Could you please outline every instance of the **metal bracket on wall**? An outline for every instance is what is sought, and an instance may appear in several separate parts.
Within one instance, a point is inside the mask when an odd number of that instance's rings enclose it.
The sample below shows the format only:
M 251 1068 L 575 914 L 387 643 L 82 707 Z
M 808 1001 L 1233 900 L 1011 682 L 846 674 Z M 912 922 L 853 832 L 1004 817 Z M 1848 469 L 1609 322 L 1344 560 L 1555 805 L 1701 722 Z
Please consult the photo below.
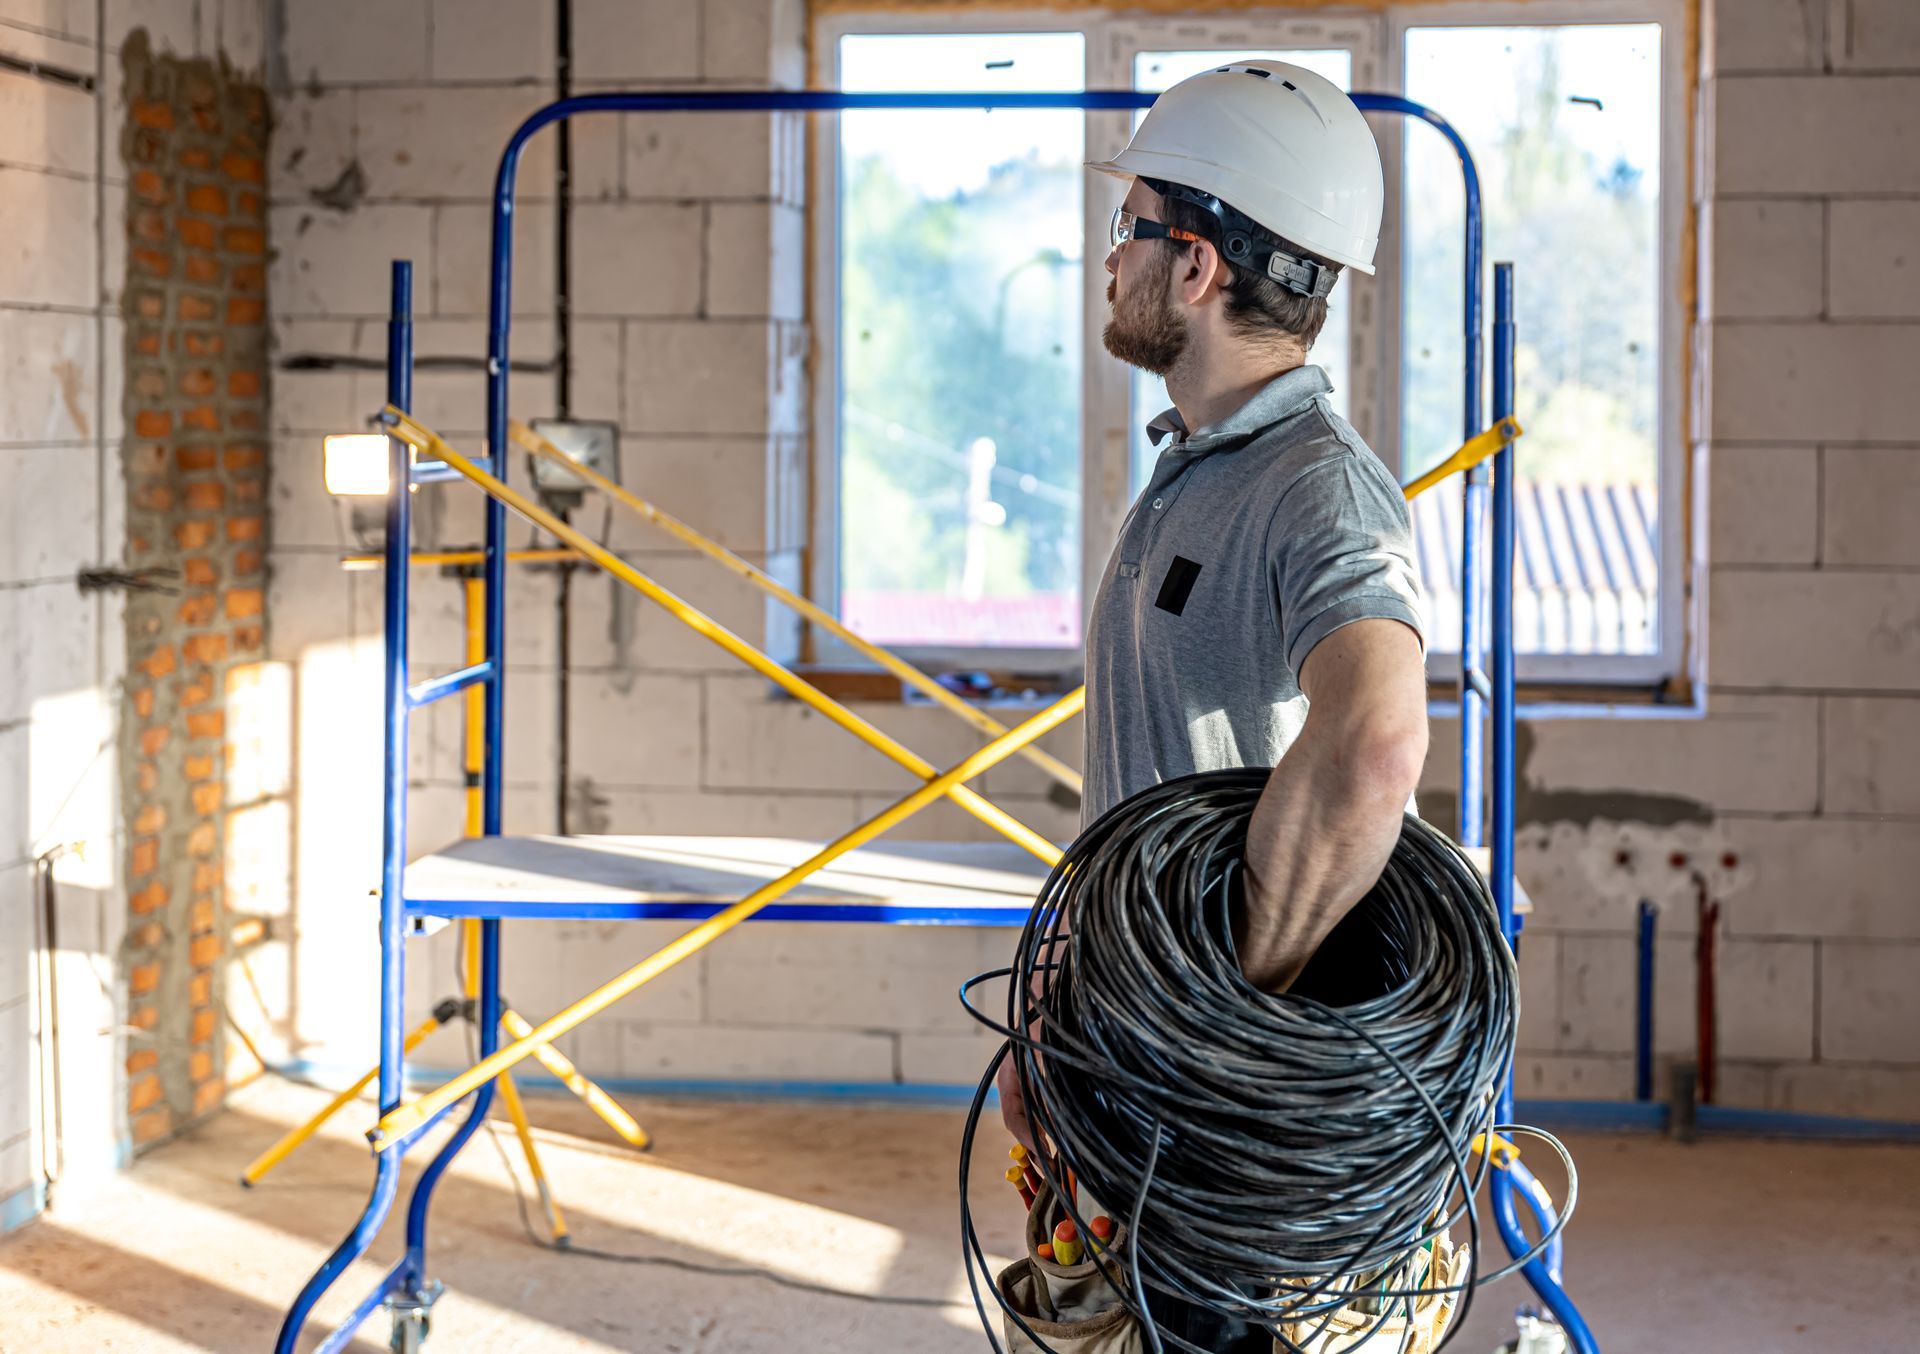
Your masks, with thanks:
M 136 592 L 179 593 L 179 570 L 168 567 L 151 567 L 131 571 L 107 568 L 81 569 L 76 576 L 77 587 L 83 592 L 97 592 L 118 589 Z
M 17 72 L 31 78 L 78 89 L 91 93 L 97 86 L 93 75 L 49 65 L 0 51 L 0 69 Z

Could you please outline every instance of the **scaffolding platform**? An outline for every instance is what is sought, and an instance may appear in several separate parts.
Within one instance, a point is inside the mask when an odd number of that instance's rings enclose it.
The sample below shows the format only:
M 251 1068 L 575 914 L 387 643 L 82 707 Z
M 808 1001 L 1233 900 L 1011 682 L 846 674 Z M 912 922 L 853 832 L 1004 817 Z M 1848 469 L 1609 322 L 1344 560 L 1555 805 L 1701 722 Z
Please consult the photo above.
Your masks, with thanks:
M 821 848 L 814 840 L 779 837 L 534 835 L 468 838 L 414 861 L 407 869 L 405 891 L 409 917 L 446 919 L 707 920 L 739 901 L 741 896 L 803 864 Z M 1024 924 L 1048 867 L 1012 842 L 894 842 L 852 850 L 752 916 L 753 921 L 854 922 L 913 925 L 1018 927 Z

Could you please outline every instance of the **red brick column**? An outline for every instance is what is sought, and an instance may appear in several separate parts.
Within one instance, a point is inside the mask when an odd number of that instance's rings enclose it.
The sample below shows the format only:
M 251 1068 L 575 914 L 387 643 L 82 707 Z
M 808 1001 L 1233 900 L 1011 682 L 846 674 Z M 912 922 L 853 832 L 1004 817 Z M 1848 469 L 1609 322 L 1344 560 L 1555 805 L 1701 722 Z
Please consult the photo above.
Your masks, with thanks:
M 129 843 L 127 873 L 131 916 L 124 957 L 128 994 L 128 1105 L 136 1147 L 151 1143 L 219 1107 L 224 1096 L 222 1004 L 224 790 L 227 755 L 226 700 L 229 673 L 264 654 L 267 473 L 266 189 L 267 107 L 264 90 L 207 61 L 152 56 L 142 40 L 125 49 L 127 113 L 121 140 L 129 174 L 126 363 L 127 556 L 130 568 L 163 570 L 175 592 L 131 592 L 126 611 L 128 672 L 121 780 Z

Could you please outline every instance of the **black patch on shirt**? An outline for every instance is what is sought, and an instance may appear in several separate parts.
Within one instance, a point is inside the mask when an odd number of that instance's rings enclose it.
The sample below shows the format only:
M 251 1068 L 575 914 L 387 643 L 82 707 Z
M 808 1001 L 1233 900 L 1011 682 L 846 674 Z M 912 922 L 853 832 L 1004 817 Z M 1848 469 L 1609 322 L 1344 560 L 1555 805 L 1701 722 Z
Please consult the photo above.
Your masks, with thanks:
M 1156 599 L 1156 607 L 1177 616 L 1182 614 L 1202 566 L 1198 563 L 1184 557 L 1176 556 L 1170 565 Z

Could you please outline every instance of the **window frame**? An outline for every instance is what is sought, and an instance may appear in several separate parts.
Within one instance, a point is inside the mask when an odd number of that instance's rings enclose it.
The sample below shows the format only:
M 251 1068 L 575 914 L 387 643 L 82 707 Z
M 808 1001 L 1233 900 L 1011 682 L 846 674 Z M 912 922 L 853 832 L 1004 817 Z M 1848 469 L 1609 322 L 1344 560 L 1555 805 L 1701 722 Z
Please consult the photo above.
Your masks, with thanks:
M 840 162 L 839 114 L 813 118 L 809 198 L 814 237 L 810 242 L 812 352 L 815 358 L 812 397 L 811 499 L 806 573 L 807 595 L 821 607 L 839 616 L 839 415 L 841 396 L 839 354 Z M 1090 51 L 1094 26 L 1059 12 L 1031 11 L 972 13 L 937 8 L 925 11 L 875 11 L 824 15 L 814 21 L 815 83 L 823 89 L 840 89 L 840 38 L 864 34 L 1080 32 Z M 918 645 L 887 646 L 917 666 L 950 669 L 986 669 L 1058 676 L 1078 671 L 1082 665 L 1085 621 L 1091 597 L 1086 580 L 1090 533 L 1086 504 L 1089 467 L 1087 410 L 1091 401 L 1089 363 L 1083 360 L 1081 438 L 1082 504 L 1081 525 L 1083 647 L 1068 649 Z M 831 667 L 870 668 L 872 664 L 839 638 L 808 624 L 801 649 L 807 661 Z M 1105 231 L 1105 218 L 1086 216 L 1089 255 Z M 1083 327 L 1096 311 L 1090 299 L 1083 302 Z
M 1656 451 L 1659 514 L 1658 647 L 1652 654 L 1517 654 L 1516 677 L 1520 682 L 1612 688 L 1661 688 L 1690 677 L 1695 660 L 1689 641 L 1703 563 L 1697 556 L 1700 544 L 1689 523 L 1691 463 L 1687 428 L 1688 328 L 1691 318 L 1681 289 L 1691 202 L 1691 90 L 1685 61 L 1689 17 L 1687 0 L 1427 0 L 1388 7 L 1385 66 L 1390 85 L 1383 91 L 1405 95 L 1407 30 L 1426 27 L 1554 27 L 1658 23 L 1661 27 L 1661 143 L 1658 290 L 1660 301 L 1661 384 Z M 1381 381 L 1381 425 L 1386 431 L 1376 449 L 1401 479 L 1401 383 L 1397 378 L 1404 312 L 1404 237 L 1401 207 L 1407 119 L 1397 117 L 1379 138 L 1388 191 L 1379 256 L 1394 261 L 1381 290 L 1383 362 L 1390 353 L 1395 378 Z M 1482 422 L 1491 423 L 1491 266 L 1500 257 L 1496 241 L 1488 240 L 1485 259 L 1488 276 Z M 1459 636 L 1450 634 L 1428 661 L 1429 680 L 1452 685 L 1459 680 Z M 1516 287 L 1528 286 L 1527 273 L 1517 273 Z
M 1616 689 L 1675 684 L 1693 669 L 1699 538 L 1688 520 L 1691 457 L 1687 447 L 1688 311 L 1681 291 L 1690 209 L 1691 88 L 1685 64 L 1689 27 L 1688 0 L 1422 0 L 1365 11 L 1305 12 L 1274 8 L 1189 17 L 1111 14 L 1098 10 L 863 9 L 821 15 L 812 22 L 816 87 L 838 89 L 840 38 L 869 33 L 1080 32 L 1085 42 L 1084 88 L 1132 88 L 1135 54 L 1146 50 L 1343 47 L 1352 53 L 1355 89 L 1404 93 L 1407 32 L 1429 26 L 1537 27 L 1651 23 L 1661 24 L 1660 393 L 1657 446 L 1660 517 L 1659 648 L 1646 655 L 1519 655 L 1516 675 L 1524 682 Z M 1109 553 L 1135 492 L 1131 477 L 1131 372 L 1104 357 L 1098 338 L 1105 316 L 1101 239 L 1121 192 L 1103 176 L 1089 175 L 1083 200 L 1087 248 L 1083 263 L 1081 423 L 1081 608 L 1083 628 Z M 813 357 L 807 589 L 814 602 L 839 614 L 839 118 L 829 114 L 812 119 L 809 266 Z M 1400 380 L 1404 245 L 1401 214 L 1406 118 L 1375 118 L 1387 191 L 1379 257 L 1387 262 L 1354 305 L 1349 362 L 1355 398 L 1350 413 L 1385 462 L 1400 474 Z M 1082 669 L 1083 650 L 920 645 L 893 647 L 918 665 L 1068 676 Z M 1084 158 L 1098 160 L 1126 143 L 1129 114 L 1086 112 Z M 801 652 L 812 663 L 835 668 L 871 667 L 844 642 L 807 625 Z M 1429 679 L 1439 684 L 1458 680 L 1458 636 L 1447 635 L 1429 659 Z M 1490 362 L 1482 362 L 1483 412 L 1491 381 Z M 1500 251 L 1490 240 L 1488 270 Z

